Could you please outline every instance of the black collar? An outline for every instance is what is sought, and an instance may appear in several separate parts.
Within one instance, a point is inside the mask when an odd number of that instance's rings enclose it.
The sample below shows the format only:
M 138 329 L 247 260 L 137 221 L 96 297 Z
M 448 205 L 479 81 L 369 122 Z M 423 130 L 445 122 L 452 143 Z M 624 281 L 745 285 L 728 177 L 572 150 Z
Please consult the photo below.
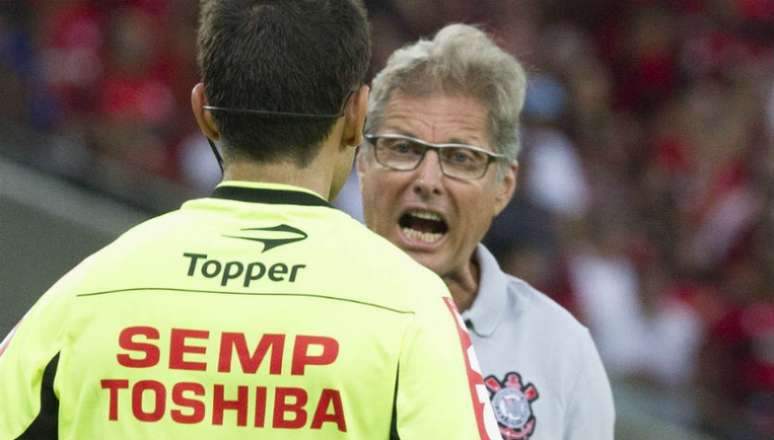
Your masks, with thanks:
M 273 204 L 284 204 L 310 206 L 317 206 L 332 207 L 327 201 L 316 195 L 307 192 L 282 189 L 252 188 L 236 186 L 222 185 L 215 189 L 211 197 L 213 198 L 233 200 L 247 202 Z

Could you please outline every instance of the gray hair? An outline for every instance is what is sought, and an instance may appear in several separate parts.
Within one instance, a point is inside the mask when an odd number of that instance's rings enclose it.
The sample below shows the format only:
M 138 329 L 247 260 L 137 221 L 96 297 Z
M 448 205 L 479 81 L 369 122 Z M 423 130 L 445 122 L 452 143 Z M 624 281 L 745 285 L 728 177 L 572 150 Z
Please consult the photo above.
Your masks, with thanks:
M 523 68 L 515 58 L 501 49 L 482 31 L 472 26 L 463 24 L 450 24 L 441 29 L 432 40 L 421 39 L 396 51 L 390 56 L 384 69 L 376 75 L 372 83 L 366 132 L 370 132 L 383 124 L 384 110 L 393 92 L 397 90 L 409 96 L 425 96 L 435 93 L 469 96 L 478 99 L 488 110 L 488 136 L 496 152 L 506 155 L 511 161 L 515 161 L 520 150 L 519 127 L 519 117 L 525 100 L 526 80 Z

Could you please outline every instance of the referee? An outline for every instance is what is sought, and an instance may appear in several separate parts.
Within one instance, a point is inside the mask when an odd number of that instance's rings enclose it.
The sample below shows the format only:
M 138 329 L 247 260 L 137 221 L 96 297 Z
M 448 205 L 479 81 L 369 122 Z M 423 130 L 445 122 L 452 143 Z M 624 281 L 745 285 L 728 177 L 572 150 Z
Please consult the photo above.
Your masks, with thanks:
M 204 135 L 220 146 L 224 179 L 209 198 L 189 201 L 178 210 L 139 225 L 77 266 L 45 293 L 0 345 L 0 439 L 35 438 L 119 439 L 353 438 L 450 439 L 495 438 L 498 434 L 468 337 L 442 280 L 396 248 L 329 204 L 348 175 L 364 124 L 369 89 L 362 85 L 370 58 L 369 32 L 364 8 L 357 0 L 214 0 L 201 2 L 198 55 L 203 81 L 192 89 L 193 113 Z

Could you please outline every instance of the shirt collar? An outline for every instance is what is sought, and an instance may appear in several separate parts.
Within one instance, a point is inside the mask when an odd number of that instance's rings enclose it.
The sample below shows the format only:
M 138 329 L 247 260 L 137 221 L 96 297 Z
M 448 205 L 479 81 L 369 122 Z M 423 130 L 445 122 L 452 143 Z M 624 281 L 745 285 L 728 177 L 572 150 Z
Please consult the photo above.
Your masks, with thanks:
M 234 200 L 246 202 L 276 204 L 282 204 L 332 207 L 328 201 L 320 195 L 313 191 L 300 187 L 284 184 L 256 182 L 236 181 L 224 181 L 218 185 L 210 198 Z
M 475 254 L 479 267 L 479 288 L 475 299 L 470 308 L 462 313 L 462 318 L 471 324 L 471 331 L 482 337 L 487 337 L 493 334 L 505 313 L 507 294 L 507 281 L 506 276 L 500 268 L 495 258 L 484 245 L 478 244 Z

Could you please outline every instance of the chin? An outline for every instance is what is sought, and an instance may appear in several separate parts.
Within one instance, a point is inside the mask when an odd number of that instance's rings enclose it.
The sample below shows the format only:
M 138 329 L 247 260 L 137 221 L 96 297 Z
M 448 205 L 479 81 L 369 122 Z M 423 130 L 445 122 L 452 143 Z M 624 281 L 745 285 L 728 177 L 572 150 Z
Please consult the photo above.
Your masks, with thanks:
M 420 252 L 410 251 L 406 252 L 416 261 L 425 267 L 431 270 L 440 276 L 443 274 L 441 270 L 443 266 L 442 263 L 437 256 L 433 253 Z

